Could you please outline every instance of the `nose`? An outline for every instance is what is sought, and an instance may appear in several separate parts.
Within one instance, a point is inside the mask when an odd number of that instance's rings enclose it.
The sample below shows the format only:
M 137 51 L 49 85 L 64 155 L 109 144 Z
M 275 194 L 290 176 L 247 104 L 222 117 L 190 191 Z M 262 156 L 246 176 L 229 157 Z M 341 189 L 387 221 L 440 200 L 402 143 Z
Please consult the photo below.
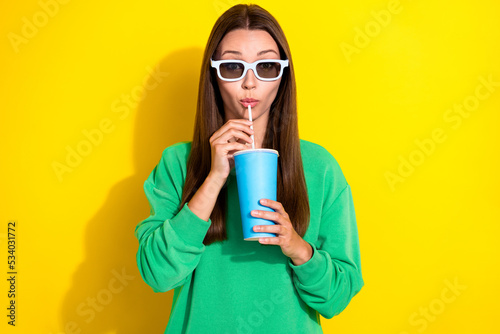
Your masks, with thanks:
M 255 87 L 257 80 L 254 73 L 252 69 L 249 69 L 243 79 L 242 83 L 242 87 L 245 89 L 250 89 L 255 88 Z

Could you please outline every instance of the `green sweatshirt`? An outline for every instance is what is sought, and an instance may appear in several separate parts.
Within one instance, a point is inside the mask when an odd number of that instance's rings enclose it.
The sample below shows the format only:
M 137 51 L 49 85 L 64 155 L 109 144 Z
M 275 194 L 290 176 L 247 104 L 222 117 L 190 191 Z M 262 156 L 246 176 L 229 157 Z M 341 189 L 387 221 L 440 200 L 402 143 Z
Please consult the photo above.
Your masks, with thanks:
M 312 258 L 307 262 L 297 266 L 283 254 L 279 245 L 264 245 L 256 241 L 244 241 L 243 237 L 235 170 L 231 170 L 226 183 L 228 190 L 226 223 L 228 240 L 205 246 L 203 241 L 211 223 L 200 218 L 189 209 L 187 203 L 179 210 L 186 172 L 186 165 L 192 142 L 180 142 L 165 149 L 159 162 L 144 183 L 144 189 L 151 208 L 150 216 L 135 227 L 135 235 L 139 242 L 136 260 L 142 278 L 156 292 L 165 292 L 174 289 L 172 307 L 165 333 L 220 333 L 224 334 L 255 333 L 322 333 L 319 314 L 329 319 L 343 311 L 364 285 L 361 270 L 359 242 L 351 189 L 334 157 L 322 146 L 300 139 L 302 157 L 311 213 L 309 227 L 303 239 L 309 243 L 313 250 Z

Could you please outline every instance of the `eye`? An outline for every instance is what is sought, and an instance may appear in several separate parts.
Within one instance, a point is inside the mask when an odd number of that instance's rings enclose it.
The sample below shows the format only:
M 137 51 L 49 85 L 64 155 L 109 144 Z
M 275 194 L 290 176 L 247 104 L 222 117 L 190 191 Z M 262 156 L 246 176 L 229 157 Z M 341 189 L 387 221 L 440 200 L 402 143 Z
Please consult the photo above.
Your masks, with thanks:
M 277 63 L 271 63 L 267 62 L 269 63 L 261 63 L 258 65 L 262 71 L 266 71 L 267 72 L 272 71 L 276 71 L 277 67 Z
M 241 70 L 243 67 L 243 65 L 239 63 L 224 63 L 220 65 L 224 67 L 224 70 L 229 71 L 241 71 Z

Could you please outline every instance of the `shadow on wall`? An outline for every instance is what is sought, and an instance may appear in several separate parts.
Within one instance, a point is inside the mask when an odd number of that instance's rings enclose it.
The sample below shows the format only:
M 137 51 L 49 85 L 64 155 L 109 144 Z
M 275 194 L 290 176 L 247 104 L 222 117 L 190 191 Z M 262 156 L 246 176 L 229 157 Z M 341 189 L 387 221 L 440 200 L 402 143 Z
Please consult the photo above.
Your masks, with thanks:
M 85 245 L 86 257 L 74 274 L 72 284 L 63 302 L 61 313 L 61 327 L 64 334 L 89 333 L 93 334 L 108 333 L 128 334 L 147 333 L 163 333 L 167 324 L 171 308 L 173 290 L 165 293 L 155 293 L 143 280 L 136 265 L 136 253 L 138 249 L 138 241 L 134 235 L 136 225 L 149 216 L 149 205 L 143 189 L 144 182 L 159 161 L 163 150 L 176 142 L 192 140 L 198 90 L 199 75 L 203 50 L 196 48 L 177 51 L 169 55 L 153 68 L 156 74 L 150 73 L 148 81 L 151 88 L 156 80 L 161 81 L 154 89 L 144 89 L 143 99 L 130 109 L 130 117 L 136 117 L 133 141 L 133 156 L 135 167 L 135 174 L 117 184 L 112 188 L 104 205 L 88 223 L 85 235 Z

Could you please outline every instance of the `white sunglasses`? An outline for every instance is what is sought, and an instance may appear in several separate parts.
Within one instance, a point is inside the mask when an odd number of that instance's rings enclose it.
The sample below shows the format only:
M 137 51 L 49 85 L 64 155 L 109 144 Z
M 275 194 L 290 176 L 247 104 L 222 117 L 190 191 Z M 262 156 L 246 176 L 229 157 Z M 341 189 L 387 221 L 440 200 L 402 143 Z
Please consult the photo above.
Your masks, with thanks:
M 289 65 L 289 60 L 266 59 L 258 60 L 252 63 L 248 63 L 241 60 L 221 60 L 215 61 L 211 59 L 211 67 L 216 68 L 219 79 L 226 81 L 237 81 L 242 79 L 246 74 L 249 69 L 252 69 L 254 74 L 259 80 L 266 81 L 273 81 L 279 79 L 283 73 L 283 69 Z

